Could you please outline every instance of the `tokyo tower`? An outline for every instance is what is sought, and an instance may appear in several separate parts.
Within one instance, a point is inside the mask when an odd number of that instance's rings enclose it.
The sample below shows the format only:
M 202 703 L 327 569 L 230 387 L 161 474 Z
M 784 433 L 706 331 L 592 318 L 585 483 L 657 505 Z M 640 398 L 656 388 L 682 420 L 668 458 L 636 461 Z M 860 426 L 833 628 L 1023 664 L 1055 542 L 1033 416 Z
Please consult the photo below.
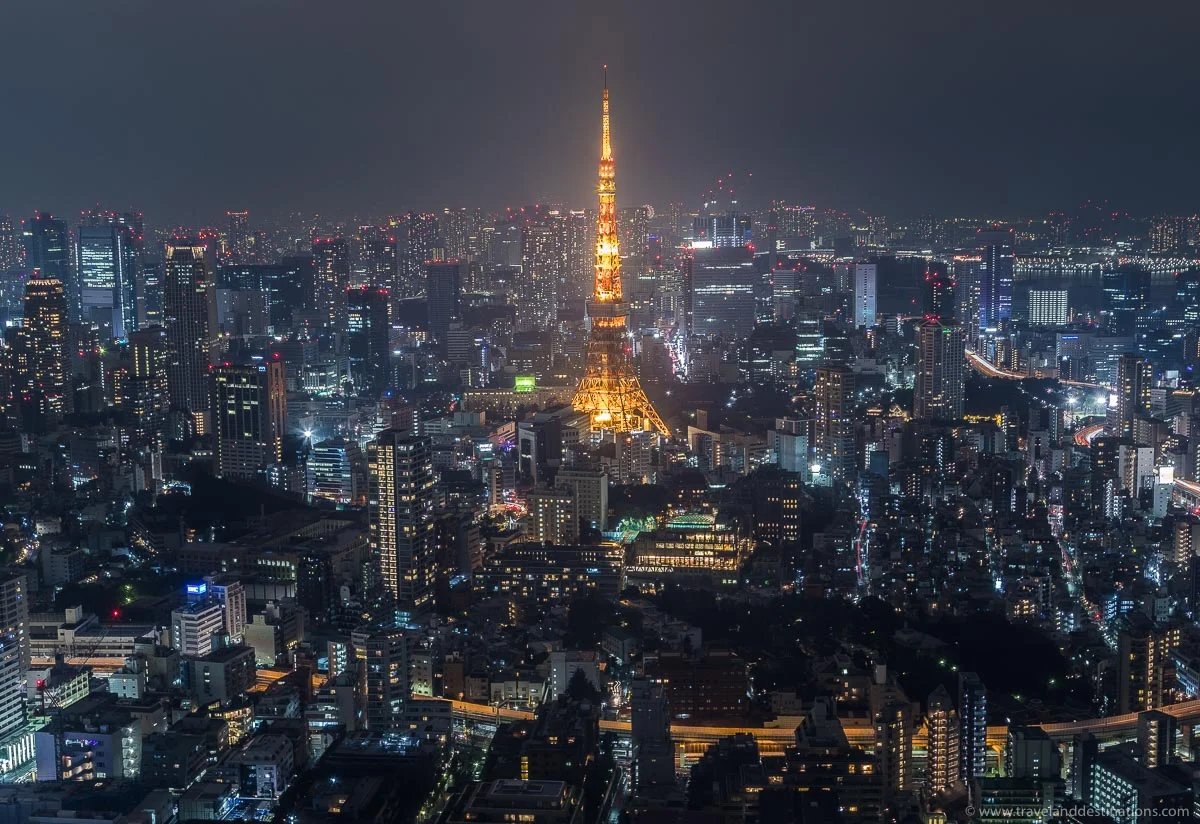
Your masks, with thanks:
M 602 145 L 598 185 L 599 209 L 597 221 L 594 291 L 588 306 L 592 327 L 586 351 L 586 368 L 572 402 L 574 410 L 589 414 L 593 430 L 609 430 L 619 434 L 651 429 L 669 437 L 670 431 L 650 402 L 635 373 L 631 362 L 626 332 L 628 309 L 622 295 L 620 254 L 615 201 L 615 165 L 610 141 L 609 91 L 605 80 L 602 97 Z

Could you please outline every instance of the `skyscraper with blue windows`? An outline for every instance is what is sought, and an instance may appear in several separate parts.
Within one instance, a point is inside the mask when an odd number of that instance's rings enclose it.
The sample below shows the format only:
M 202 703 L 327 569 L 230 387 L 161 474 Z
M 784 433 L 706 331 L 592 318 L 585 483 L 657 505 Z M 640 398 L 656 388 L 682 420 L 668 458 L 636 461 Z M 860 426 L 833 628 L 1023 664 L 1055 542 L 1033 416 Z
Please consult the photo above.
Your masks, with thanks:
M 1011 318 L 1012 310 L 1014 275 L 1014 233 L 1012 229 L 1003 229 L 980 230 L 977 234 L 977 241 L 981 248 L 979 311 L 981 328 L 987 330 L 999 329 L 1003 322 Z
M 84 225 L 79 228 L 77 240 L 81 316 L 83 320 L 97 323 L 103 328 L 111 328 L 111 337 L 124 338 L 137 327 L 135 291 L 137 257 L 129 230 L 125 226 L 114 223 L 101 223 L 96 225 Z

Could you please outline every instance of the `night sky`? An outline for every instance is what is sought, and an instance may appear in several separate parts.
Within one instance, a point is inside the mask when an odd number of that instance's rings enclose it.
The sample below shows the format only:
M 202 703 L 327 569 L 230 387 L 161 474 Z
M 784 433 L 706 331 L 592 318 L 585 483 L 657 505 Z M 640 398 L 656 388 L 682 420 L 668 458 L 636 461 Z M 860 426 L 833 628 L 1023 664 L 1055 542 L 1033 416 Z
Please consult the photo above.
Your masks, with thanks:
M 4 3 L 0 57 L 0 210 L 22 215 L 37 207 L 72 216 L 87 204 L 141 208 L 153 224 L 211 221 L 231 207 L 278 215 L 295 208 L 348 216 L 445 205 L 592 204 L 602 63 L 610 63 L 619 205 L 680 199 L 694 206 L 719 174 L 754 175 L 738 188 L 751 206 L 772 197 L 900 215 L 969 213 L 1003 218 L 1103 198 L 1137 213 L 1200 211 L 1200 96 L 1195 53 L 1200 4 L 1193 2 L 863 2 L 507 2 L 242 0 L 238 2 L 32 0 Z

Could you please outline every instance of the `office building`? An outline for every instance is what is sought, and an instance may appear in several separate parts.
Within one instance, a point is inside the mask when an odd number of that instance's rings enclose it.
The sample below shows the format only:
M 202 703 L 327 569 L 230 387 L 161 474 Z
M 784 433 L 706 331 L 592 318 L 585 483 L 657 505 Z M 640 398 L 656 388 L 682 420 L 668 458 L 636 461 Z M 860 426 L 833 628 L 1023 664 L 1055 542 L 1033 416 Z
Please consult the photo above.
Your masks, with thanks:
M 1012 229 L 979 230 L 975 241 L 981 248 L 980 275 L 980 328 L 994 331 L 1011 318 L 1014 281 L 1014 233 Z
M 1029 289 L 1027 321 L 1030 326 L 1060 326 L 1069 323 L 1069 309 L 1068 290 L 1062 289 Z
M 918 358 L 914 396 L 914 417 L 920 419 L 959 420 L 963 413 L 965 374 L 966 370 L 965 335 L 961 326 L 953 322 L 947 322 L 931 317 L 918 328 Z
M 283 362 L 276 357 L 249 365 L 220 364 L 212 370 L 212 426 L 214 437 L 214 471 L 217 477 L 251 480 L 262 477 L 267 468 L 280 463 L 282 459 L 283 439 L 286 432 L 286 388 Z
M 441 342 L 445 342 L 451 324 L 461 319 L 461 300 L 465 282 L 467 265 L 463 261 L 452 259 L 438 262 L 430 262 L 426 264 L 426 292 L 430 333 Z
M 84 321 L 98 324 L 110 337 L 125 338 L 137 325 L 135 298 L 135 287 L 137 275 L 137 258 L 129 229 L 117 222 L 80 226 L 77 238 L 78 279 L 80 287 L 81 316 Z
M 350 377 L 356 389 L 372 398 L 378 397 L 390 383 L 390 370 L 391 298 L 389 290 L 364 286 L 350 289 L 346 293 L 347 315 L 347 347 L 349 362 Z
M 186 412 L 192 416 L 198 431 L 206 431 L 210 404 L 209 367 L 214 362 L 217 346 L 216 287 L 205 258 L 205 247 L 198 245 L 167 245 L 166 250 L 164 309 L 170 359 L 167 372 L 169 397 L 172 408 Z
M 190 602 L 171 613 L 171 646 L 183 656 L 191 656 L 196 657 L 208 655 L 214 648 L 214 636 L 219 636 L 225 633 L 226 623 L 224 606 L 220 603 L 209 598 Z
M 859 328 L 871 328 L 876 325 L 877 315 L 877 265 L 869 263 L 856 263 L 854 267 L 854 308 L 853 312 L 855 326 Z
M 238 575 L 227 574 L 209 575 L 204 579 L 205 593 L 198 600 L 208 600 L 220 604 L 224 610 L 225 632 L 235 644 L 242 642 L 247 624 L 247 607 L 245 586 Z
M 1134 338 L 1147 331 L 1149 320 L 1149 307 L 1151 296 L 1151 273 L 1144 268 L 1132 265 L 1123 265 L 1102 273 L 1102 327 L 1108 336 Z
M 752 250 L 744 246 L 694 247 L 685 261 L 685 303 L 690 309 L 690 334 L 706 336 L 722 336 L 733 339 L 745 336 L 755 326 L 756 312 L 756 285 L 760 278 L 754 267 Z
M 366 491 L 365 478 L 361 478 L 361 469 L 364 465 L 361 451 L 356 442 L 342 437 L 338 437 L 313 444 L 306 460 L 307 490 L 310 499 L 321 499 L 340 505 L 352 505 L 360 503 L 365 497 Z
M 74 321 L 80 317 L 79 293 L 78 284 L 71 266 L 71 250 L 69 232 L 65 221 L 58 219 L 47 213 L 37 212 L 27 221 L 24 234 L 25 248 L 25 266 L 40 279 L 59 281 L 63 286 L 66 297 L 69 317 Z
M 407 611 L 420 611 L 432 608 L 436 568 L 433 518 L 435 477 L 432 464 L 430 439 L 397 429 L 382 431 L 368 446 L 367 456 L 369 472 L 368 508 L 372 551 L 377 559 L 384 588 L 394 598 L 398 608 Z

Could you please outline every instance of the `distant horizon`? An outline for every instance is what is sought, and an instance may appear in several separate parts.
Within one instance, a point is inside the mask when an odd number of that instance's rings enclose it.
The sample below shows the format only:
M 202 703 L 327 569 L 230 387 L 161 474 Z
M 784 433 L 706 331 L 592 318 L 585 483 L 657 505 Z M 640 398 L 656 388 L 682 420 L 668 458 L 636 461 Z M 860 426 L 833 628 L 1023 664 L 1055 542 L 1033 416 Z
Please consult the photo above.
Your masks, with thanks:
M 489 5 L 448 3 L 417 7 L 374 0 L 336 8 L 306 0 L 191 6 L 130 0 L 117 5 L 45 1 L 7 8 L 12 41 L 0 55 L 0 107 L 11 125 L 0 133 L 0 156 L 6 160 L 3 209 L 23 214 L 38 208 L 70 214 L 95 202 L 133 204 L 158 224 L 208 222 L 231 207 L 276 213 L 317 211 L 340 216 L 389 212 L 406 204 L 475 203 L 487 208 L 538 202 L 592 203 L 603 65 L 609 66 L 619 204 L 698 202 L 728 174 L 747 203 L 779 197 L 884 215 L 1032 215 L 1102 198 L 1136 214 L 1199 212 L 1200 171 L 1192 146 L 1200 112 L 1187 64 L 1200 7 L 1179 2 L 1146 14 L 1114 2 L 1091 3 L 1085 11 L 1020 1 L 989 14 L 967 14 L 951 0 L 929 0 L 914 7 L 879 3 L 867 9 L 760 0 L 740 8 L 736 20 L 717 2 Z

